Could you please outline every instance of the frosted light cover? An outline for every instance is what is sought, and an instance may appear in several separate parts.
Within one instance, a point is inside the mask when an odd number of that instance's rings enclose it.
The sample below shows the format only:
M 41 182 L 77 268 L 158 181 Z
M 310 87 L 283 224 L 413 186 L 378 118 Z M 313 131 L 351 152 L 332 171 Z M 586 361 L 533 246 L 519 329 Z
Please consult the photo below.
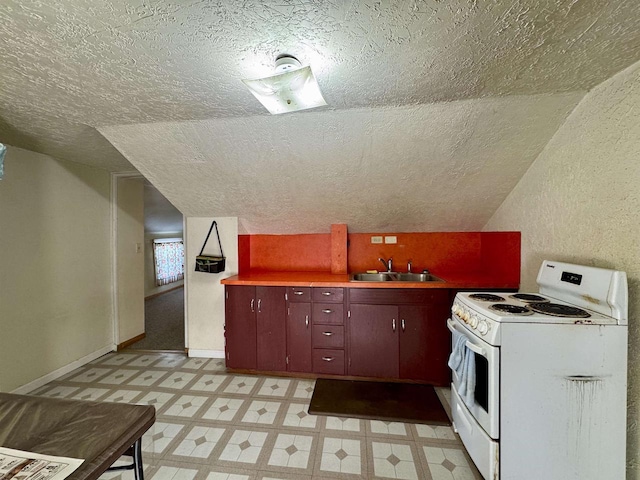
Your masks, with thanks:
M 310 66 L 307 66 L 299 69 L 254 80 L 242 80 L 252 93 L 268 110 L 272 114 L 278 114 L 313 108 L 326 105 Z

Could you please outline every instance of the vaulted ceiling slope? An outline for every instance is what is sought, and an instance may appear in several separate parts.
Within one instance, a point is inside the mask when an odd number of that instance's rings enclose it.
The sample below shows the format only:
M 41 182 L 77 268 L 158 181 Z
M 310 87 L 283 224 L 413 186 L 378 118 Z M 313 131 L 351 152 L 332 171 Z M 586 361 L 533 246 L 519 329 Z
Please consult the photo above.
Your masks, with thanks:
M 223 214 L 230 211 L 248 219 L 254 214 L 248 211 L 257 181 L 263 198 L 294 196 L 294 192 L 267 191 L 269 185 L 281 186 L 281 178 L 270 176 L 275 168 L 255 168 L 262 176 L 252 184 L 218 187 L 216 199 L 193 198 L 185 187 L 195 178 L 204 185 L 221 181 L 210 172 L 231 171 L 242 158 L 241 171 L 252 171 L 248 160 L 273 158 L 261 149 L 271 145 L 280 158 L 295 159 L 286 184 L 306 188 L 308 175 L 321 167 L 307 168 L 318 155 L 314 148 L 361 153 L 364 158 L 341 156 L 341 170 L 357 164 L 373 176 L 350 185 L 362 200 L 372 193 L 367 185 L 379 183 L 374 175 L 384 175 L 388 185 L 458 184 L 458 178 L 475 178 L 477 149 L 453 147 L 439 159 L 440 150 L 462 138 L 484 144 L 485 150 L 504 160 L 492 166 L 499 190 L 466 199 L 468 204 L 499 204 L 501 192 L 524 170 L 564 116 L 586 91 L 640 58 L 640 17 L 636 0 L 400 0 L 354 0 L 341 2 L 282 0 L 205 1 L 135 0 L 124 2 L 81 0 L 7 0 L 0 5 L 0 142 L 115 171 L 137 167 L 185 214 Z M 317 111 L 290 114 L 284 119 L 271 118 L 239 81 L 270 73 L 275 56 L 287 52 L 312 65 L 329 106 Z M 362 229 L 398 226 L 409 229 L 432 221 L 412 219 L 417 212 L 398 223 L 390 217 L 398 207 L 369 198 L 359 212 L 347 213 L 329 188 L 330 198 L 298 212 L 301 217 L 328 218 L 338 209 Z M 186 144 L 199 156 L 181 163 L 172 180 L 160 183 L 171 168 L 160 169 L 146 154 L 135 149 L 150 143 L 138 134 L 143 130 L 167 151 L 183 151 Z M 409 144 L 391 145 L 369 137 L 355 121 L 364 121 L 372 134 L 390 141 L 406 140 L 387 118 L 412 131 L 423 151 L 419 162 Z M 277 204 L 257 201 L 266 214 L 246 221 L 248 228 L 262 230 L 288 216 Z M 479 224 L 478 217 L 452 209 L 451 221 L 442 212 L 432 226 Z M 525 138 L 503 139 L 504 122 L 492 115 L 494 103 L 508 115 L 510 132 L 523 131 Z M 303 135 L 284 143 L 302 145 L 288 152 L 269 135 L 283 135 L 283 128 Z M 224 149 L 208 151 L 208 127 L 220 132 Z M 397 155 L 385 154 L 384 174 L 378 159 L 367 157 L 373 145 L 378 152 L 398 149 Z M 450 158 L 449 172 L 427 178 L 421 167 L 445 169 L 446 155 Z M 365 215 L 382 207 L 391 213 L 367 221 Z M 472 129 L 489 117 L 498 126 L 480 125 L 481 133 Z M 403 123 L 404 112 L 423 125 Z M 285 231 L 296 228 L 292 220 L 276 228 Z M 182 140 L 198 136 L 196 146 Z M 390 129 L 388 137 L 376 128 Z M 96 131 L 104 132 L 113 146 Z
M 331 112 L 315 111 L 304 115 L 260 116 L 181 122 L 143 124 L 100 128 L 101 132 L 186 216 L 238 216 L 247 233 L 311 233 L 328 231 L 330 223 L 347 223 L 350 231 L 425 231 L 481 229 L 583 95 L 565 94 L 484 99 L 406 107 L 355 109 Z

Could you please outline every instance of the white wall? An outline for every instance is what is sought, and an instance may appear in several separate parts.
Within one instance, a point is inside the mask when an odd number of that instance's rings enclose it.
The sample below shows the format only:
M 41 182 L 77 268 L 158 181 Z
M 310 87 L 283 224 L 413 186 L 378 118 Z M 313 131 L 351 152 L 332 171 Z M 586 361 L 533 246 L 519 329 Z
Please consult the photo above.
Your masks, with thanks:
M 144 278 L 144 296 L 148 297 L 152 295 L 159 294 L 175 288 L 184 284 L 184 280 L 179 281 L 164 285 L 156 286 L 155 279 L 155 266 L 153 250 L 153 239 L 178 238 L 183 238 L 183 231 L 178 232 L 166 233 L 144 233 L 144 261 L 145 267 Z
M 187 217 L 184 235 L 185 247 L 185 317 L 187 321 L 187 330 L 186 341 L 190 356 L 224 356 L 224 286 L 220 284 L 220 280 L 238 273 L 238 222 L 236 217 L 219 217 L 215 218 Z M 226 257 L 226 269 L 224 273 L 212 274 L 195 272 L 195 258 L 199 253 L 214 218 L 217 222 L 224 253 Z M 219 249 L 214 228 L 204 253 L 207 254 L 217 254 Z
M 105 170 L 56 160 L 47 156 L 9 146 L 5 162 L 5 175 L 0 187 L 0 391 L 11 391 L 95 352 L 113 346 L 111 294 L 110 252 L 110 176 Z
M 118 303 L 117 301 L 118 335 L 117 343 L 120 344 L 143 333 L 145 328 L 144 317 L 144 182 L 143 178 L 119 178 L 117 192 L 117 229 L 116 246 Z
M 542 260 L 549 259 L 627 271 L 629 282 L 629 361 L 627 479 L 640 479 L 640 443 L 638 425 L 640 418 L 640 62 L 597 87 L 584 98 L 486 225 L 485 230 L 522 230 L 522 290 L 534 290 L 537 271 Z

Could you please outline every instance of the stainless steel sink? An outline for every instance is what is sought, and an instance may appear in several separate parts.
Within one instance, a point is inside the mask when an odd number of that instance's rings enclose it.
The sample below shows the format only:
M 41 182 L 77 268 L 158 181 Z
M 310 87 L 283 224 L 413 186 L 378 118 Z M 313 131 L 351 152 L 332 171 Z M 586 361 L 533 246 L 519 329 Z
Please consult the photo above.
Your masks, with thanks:
M 354 274 L 352 279 L 355 281 L 379 282 L 386 281 L 392 281 L 397 280 L 396 276 L 399 275 L 394 273 L 376 273 L 378 274 L 370 273 L 357 273 L 359 274 Z
M 397 275 L 399 281 L 417 282 L 445 282 L 440 278 L 428 273 L 401 273 Z
M 428 273 L 407 273 L 385 272 L 380 273 L 358 273 L 353 275 L 352 280 L 354 281 L 381 282 L 391 281 L 396 282 L 445 282 L 440 278 Z

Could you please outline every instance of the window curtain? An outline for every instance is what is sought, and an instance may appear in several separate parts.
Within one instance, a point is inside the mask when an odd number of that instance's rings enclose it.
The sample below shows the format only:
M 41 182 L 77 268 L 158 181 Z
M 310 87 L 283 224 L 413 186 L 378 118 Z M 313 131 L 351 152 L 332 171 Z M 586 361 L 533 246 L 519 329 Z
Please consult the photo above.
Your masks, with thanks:
M 158 239 L 153 241 L 155 269 L 156 285 L 161 286 L 184 279 L 184 246 L 181 239 Z

